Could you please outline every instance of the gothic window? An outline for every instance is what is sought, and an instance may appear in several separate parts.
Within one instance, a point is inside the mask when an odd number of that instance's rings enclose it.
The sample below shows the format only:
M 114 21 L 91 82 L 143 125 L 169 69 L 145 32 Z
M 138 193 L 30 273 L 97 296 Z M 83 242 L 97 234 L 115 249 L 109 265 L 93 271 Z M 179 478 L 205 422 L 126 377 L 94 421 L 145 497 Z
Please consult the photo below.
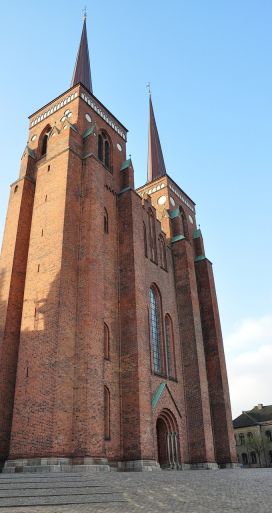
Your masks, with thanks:
M 110 349 L 110 344 L 109 329 L 106 323 L 104 323 L 104 358 L 108 360 L 109 359 Z
M 144 222 L 143 224 L 143 228 L 144 242 L 144 249 L 145 257 L 148 257 L 147 239 L 147 237 L 146 226 Z
M 160 259 L 161 267 L 166 270 L 167 270 L 167 265 L 166 248 L 165 241 L 163 236 L 161 234 L 159 238 L 159 243 Z
M 171 318 L 168 313 L 165 317 L 165 333 L 166 351 L 167 373 L 168 377 L 174 378 L 176 377 L 175 364 L 174 342 L 173 333 L 173 327 Z
M 150 315 L 150 337 L 151 343 L 152 359 L 153 369 L 155 373 L 162 374 L 164 365 L 163 364 L 162 340 L 161 317 L 161 303 L 159 294 L 157 289 L 153 285 L 149 291 Z
M 148 212 L 149 222 L 149 234 L 150 246 L 151 260 L 155 263 L 157 263 L 157 254 L 156 237 L 155 220 L 154 215 L 151 209 L 150 208 Z
M 104 208 L 104 233 L 107 233 L 108 235 L 109 231 L 108 215 L 106 208 Z
M 110 438 L 110 394 L 109 390 L 105 385 L 104 387 L 104 436 L 105 440 L 109 440 Z
M 182 222 L 182 224 L 184 237 L 188 238 L 189 237 L 188 222 L 186 214 L 181 206 L 180 208 L 179 206 Z
M 244 465 L 248 465 L 248 457 L 246 453 L 242 453 L 242 462 Z
M 257 459 L 256 454 L 253 450 L 250 454 L 251 458 L 251 463 L 253 464 L 257 464 Z
M 111 160 L 111 146 L 109 138 L 106 132 L 102 131 L 98 136 L 98 156 L 99 160 L 103 163 L 105 167 L 111 171 L 112 171 Z

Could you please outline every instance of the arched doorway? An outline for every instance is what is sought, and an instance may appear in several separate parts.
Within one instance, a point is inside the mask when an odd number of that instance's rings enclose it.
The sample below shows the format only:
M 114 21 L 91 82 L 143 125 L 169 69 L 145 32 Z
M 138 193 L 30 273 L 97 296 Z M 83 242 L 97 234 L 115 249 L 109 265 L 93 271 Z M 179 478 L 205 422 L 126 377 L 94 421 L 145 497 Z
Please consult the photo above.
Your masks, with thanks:
M 165 409 L 160 414 L 157 420 L 156 425 L 157 444 L 158 458 L 159 465 L 163 468 L 168 468 L 177 469 L 181 468 L 180 459 L 180 449 L 179 442 L 178 429 L 175 417 L 169 410 Z

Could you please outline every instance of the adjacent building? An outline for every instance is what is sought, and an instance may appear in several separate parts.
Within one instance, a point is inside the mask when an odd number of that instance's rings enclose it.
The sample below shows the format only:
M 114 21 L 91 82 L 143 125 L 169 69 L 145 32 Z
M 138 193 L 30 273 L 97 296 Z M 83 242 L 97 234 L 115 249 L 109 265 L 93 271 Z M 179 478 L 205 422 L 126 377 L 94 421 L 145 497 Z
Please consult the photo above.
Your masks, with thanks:
M 272 405 L 264 406 L 263 404 L 259 404 L 249 411 L 245 411 L 233 421 L 233 425 L 235 432 L 236 445 L 239 463 L 246 467 L 272 467 Z
M 150 95 L 149 155 L 147 183 L 135 190 L 133 163 L 126 153 L 127 129 L 93 94 L 85 19 L 71 87 L 30 116 L 28 140 L 22 157 L 19 177 L 11 186 L 1 259 L 0 292 L 0 459 L 6 473 L 19 469 L 42 470 L 157 470 L 161 468 L 215 468 L 235 465 L 237 461 L 221 329 L 211 262 L 206 258 L 201 230 L 197 228 L 195 203 L 167 173 Z

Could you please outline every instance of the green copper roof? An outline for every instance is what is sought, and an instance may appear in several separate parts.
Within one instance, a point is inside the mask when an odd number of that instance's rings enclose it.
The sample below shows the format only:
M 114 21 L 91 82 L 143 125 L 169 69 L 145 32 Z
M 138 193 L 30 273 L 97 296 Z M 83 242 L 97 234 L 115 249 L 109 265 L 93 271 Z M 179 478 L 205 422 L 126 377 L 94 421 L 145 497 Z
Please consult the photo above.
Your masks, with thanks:
M 180 212 L 179 208 L 171 211 L 169 211 L 169 217 L 173 219 L 174 218 L 179 217 L 181 215 Z
M 200 237 L 201 235 L 201 231 L 200 229 L 196 229 L 194 232 L 193 238 L 195 239 Z
M 122 163 L 120 170 L 122 171 L 126 169 L 131 166 L 132 162 L 131 159 L 128 159 Z
M 167 384 L 162 382 L 157 388 L 153 394 L 151 401 L 152 408 L 154 409 L 156 406 L 161 396 L 164 391 L 165 387 L 166 389 Z
M 186 238 L 182 235 L 176 235 L 178 236 L 174 236 L 171 241 L 173 243 L 177 241 L 185 239 Z
M 195 258 L 195 262 L 201 261 L 206 259 L 206 256 L 202 255 L 200 256 L 199 256 Z
M 83 134 L 83 139 L 84 139 L 94 132 L 95 126 L 95 124 L 94 124 L 87 129 L 85 131 Z

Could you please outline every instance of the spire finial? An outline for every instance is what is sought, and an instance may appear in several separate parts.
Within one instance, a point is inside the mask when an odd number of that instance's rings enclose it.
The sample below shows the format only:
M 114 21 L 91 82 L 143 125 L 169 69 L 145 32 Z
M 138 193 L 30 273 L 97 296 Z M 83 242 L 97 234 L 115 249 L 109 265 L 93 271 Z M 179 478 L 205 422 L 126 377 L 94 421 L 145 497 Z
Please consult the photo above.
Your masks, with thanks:
M 151 96 L 151 85 L 149 81 L 146 86 L 146 87 L 148 90 L 149 95 Z
M 87 11 L 86 6 L 83 11 L 84 16 L 83 19 L 83 25 L 80 43 L 78 52 L 71 84 L 71 87 L 75 85 L 80 82 L 92 93 L 93 92 L 92 87 L 90 64 L 88 45 L 86 23 Z

